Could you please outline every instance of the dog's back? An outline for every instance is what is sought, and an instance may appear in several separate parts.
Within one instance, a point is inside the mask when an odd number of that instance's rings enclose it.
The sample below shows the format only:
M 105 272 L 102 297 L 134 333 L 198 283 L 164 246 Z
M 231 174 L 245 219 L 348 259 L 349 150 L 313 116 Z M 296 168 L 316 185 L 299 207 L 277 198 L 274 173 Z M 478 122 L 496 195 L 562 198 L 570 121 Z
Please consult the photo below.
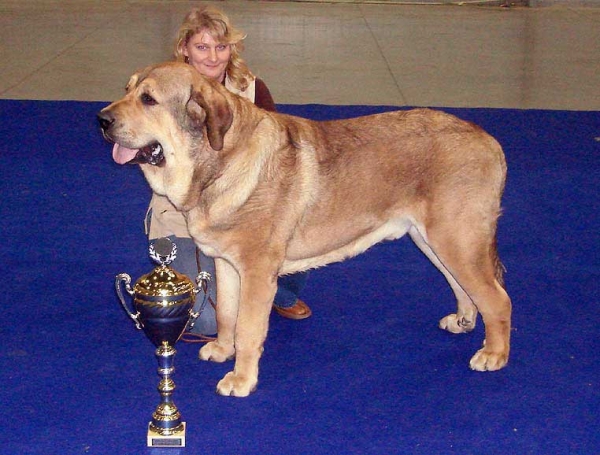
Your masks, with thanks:
M 360 252 L 383 239 L 400 237 L 406 233 L 411 224 L 425 224 L 432 222 L 442 214 L 452 217 L 456 223 L 462 222 L 460 213 L 467 214 L 475 210 L 495 222 L 500 210 L 499 202 L 504 186 L 506 167 L 502 150 L 497 141 L 479 127 L 442 112 L 426 109 L 398 111 L 345 120 L 321 122 L 309 122 L 310 128 L 300 129 L 294 138 L 295 143 L 303 143 L 301 166 L 311 170 L 310 198 L 294 237 L 290 243 L 289 252 L 291 257 L 322 256 L 311 260 L 311 266 L 324 265 L 319 263 L 340 260 Z M 323 243 L 337 245 L 343 250 L 326 257 L 319 255 Z M 465 210 L 470 204 L 475 208 Z M 293 171 L 299 174 L 307 171 Z

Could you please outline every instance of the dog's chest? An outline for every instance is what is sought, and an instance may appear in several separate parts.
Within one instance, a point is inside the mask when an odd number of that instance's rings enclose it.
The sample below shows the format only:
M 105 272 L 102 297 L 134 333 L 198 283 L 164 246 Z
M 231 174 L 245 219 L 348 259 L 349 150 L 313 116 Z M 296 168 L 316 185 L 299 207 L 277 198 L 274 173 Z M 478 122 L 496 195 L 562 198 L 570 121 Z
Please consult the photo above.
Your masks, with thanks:
M 186 217 L 189 233 L 203 253 L 212 257 L 223 255 L 226 243 L 224 240 L 227 236 L 227 230 L 217 224 L 213 218 L 208 216 L 202 209 L 195 209 L 187 213 Z

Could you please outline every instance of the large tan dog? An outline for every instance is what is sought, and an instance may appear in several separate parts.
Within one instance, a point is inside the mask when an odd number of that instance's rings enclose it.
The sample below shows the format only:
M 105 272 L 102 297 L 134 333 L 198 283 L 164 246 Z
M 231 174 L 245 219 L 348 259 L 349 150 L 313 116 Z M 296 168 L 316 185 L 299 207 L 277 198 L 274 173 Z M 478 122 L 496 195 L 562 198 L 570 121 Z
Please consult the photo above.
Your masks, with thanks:
M 347 120 L 319 122 L 264 111 L 200 75 L 189 64 L 167 63 L 145 69 L 131 77 L 125 97 L 102 110 L 99 117 L 105 138 L 114 143 L 113 156 L 118 163 L 138 162 L 154 192 L 166 196 L 186 216 L 190 234 L 204 253 L 215 258 L 218 295 L 217 313 L 218 338 L 200 349 L 201 359 L 222 362 L 235 357 L 235 367 L 217 385 L 220 395 L 247 396 L 257 387 L 259 362 L 267 332 L 277 276 L 317 267 L 361 253 L 379 241 L 397 239 L 407 233 L 446 278 L 458 300 L 458 311 L 443 318 L 439 325 L 453 334 L 473 330 L 479 310 L 485 325 L 485 343 L 469 362 L 472 370 L 499 370 L 508 362 L 511 313 L 511 302 L 503 287 L 495 239 L 506 168 L 502 147 L 479 127 L 442 112 L 421 109 L 380 114 Z

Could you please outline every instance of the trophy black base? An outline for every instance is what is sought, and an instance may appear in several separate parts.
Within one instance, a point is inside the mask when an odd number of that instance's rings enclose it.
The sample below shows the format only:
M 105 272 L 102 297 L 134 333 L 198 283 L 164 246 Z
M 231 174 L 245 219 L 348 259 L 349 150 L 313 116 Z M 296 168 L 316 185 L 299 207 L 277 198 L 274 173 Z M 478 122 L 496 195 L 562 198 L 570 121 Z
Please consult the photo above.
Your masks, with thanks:
M 182 421 L 182 430 L 176 431 L 169 435 L 162 435 L 151 428 L 151 421 L 148 426 L 147 441 L 147 447 L 163 447 L 167 448 L 180 447 L 185 447 L 185 439 L 186 423 Z

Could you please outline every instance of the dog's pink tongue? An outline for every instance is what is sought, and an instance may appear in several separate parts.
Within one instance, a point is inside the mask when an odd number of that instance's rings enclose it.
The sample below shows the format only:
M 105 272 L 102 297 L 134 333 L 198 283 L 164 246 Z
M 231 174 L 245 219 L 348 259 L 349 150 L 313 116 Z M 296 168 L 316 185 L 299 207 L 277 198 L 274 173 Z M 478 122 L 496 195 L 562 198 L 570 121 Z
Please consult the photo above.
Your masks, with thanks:
M 119 164 L 124 164 L 134 159 L 139 149 L 131 149 L 127 148 L 115 143 L 113 150 L 113 160 Z

